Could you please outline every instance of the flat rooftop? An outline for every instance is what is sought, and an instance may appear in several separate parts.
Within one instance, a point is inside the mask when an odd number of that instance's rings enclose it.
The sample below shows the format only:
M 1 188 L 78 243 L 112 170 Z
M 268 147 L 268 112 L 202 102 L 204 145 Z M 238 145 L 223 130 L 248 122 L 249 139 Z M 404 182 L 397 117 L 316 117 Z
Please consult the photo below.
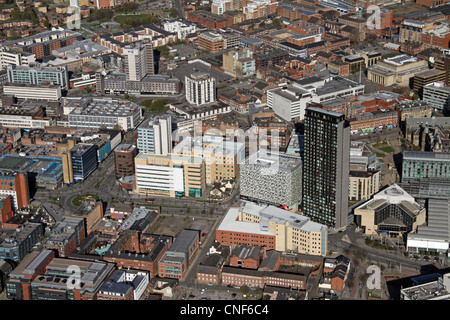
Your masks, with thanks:
M 240 208 L 234 207 L 230 208 L 217 229 L 218 230 L 258 234 L 262 235 L 275 236 L 274 233 L 269 232 L 268 223 L 269 220 L 279 224 L 289 224 L 291 227 L 302 230 L 306 232 L 322 232 L 327 230 L 327 226 L 311 221 L 308 217 L 272 206 L 264 207 L 249 202 Z M 242 212 L 259 218 L 259 223 L 242 221 L 238 220 L 239 212 Z
M 116 116 L 129 116 L 133 114 L 138 110 L 140 110 L 140 106 L 135 103 L 129 101 L 121 100 L 117 100 L 105 98 L 106 99 L 91 99 L 87 101 L 83 101 L 69 100 L 65 107 L 75 107 L 70 113 L 70 115 L 88 115 L 97 117 L 106 116 L 112 117 Z
M 264 154 L 258 151 L 252 155 L 246 160 L 246 164 L 254 165 L 259 166 L 263 168 L 276 168 L 277 171 L 290 172 L 294 171 L 302 166 L 302 162 L 300 157 L 295 155 L 291 155 L 278 153 L 270 153 Z
M 216 69 L 211 68 L 211 65 L 207 63 L 200 60 L 193 60 L 192 62 L 178 65 L 175 69 L 171 70 L 167 70 L 167 74 L 175 78 L 180 79 L 185 79 L 185 77 L 190 77 L 190 75 L 196 72 L 209 73 L 211 77 L 216 78 L 217 85 L 232 79 L 235 77 L 230 75 L 226 73 Z
M 62 174 L 62 164 L 60 158 L 46 157 L 33 157 L 21 156 L 9 155 L 5 155 L 0 158 L 0 168 L 15 171 L 32 173 L 36 174 L 40 176 L 47 176 L 51 177 L 56 176 Z

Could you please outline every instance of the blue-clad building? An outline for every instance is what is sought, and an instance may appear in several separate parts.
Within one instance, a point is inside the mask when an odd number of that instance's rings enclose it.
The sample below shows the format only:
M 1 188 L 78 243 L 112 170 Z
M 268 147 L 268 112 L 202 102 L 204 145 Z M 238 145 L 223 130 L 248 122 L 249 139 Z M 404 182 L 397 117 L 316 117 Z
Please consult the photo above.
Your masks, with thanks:
M 15 171 L 23 173 L 26 173 L 29 181 L 29 185 L 47 189 L 55 189 L 62 184 L 63 178 L 63 168 L 61 158 L 57 157 L 41 156 L 33 156 L 13 155 L 7 154 L 0 157 L 0 169 Z
M 97 151 L 97 146 L 93 144 L 83 144 L 81 143 L 76 145 L 70 150 L 72 163 L 73 175 L 75 181 L 82 180 L 86 179 L 98 166 Z

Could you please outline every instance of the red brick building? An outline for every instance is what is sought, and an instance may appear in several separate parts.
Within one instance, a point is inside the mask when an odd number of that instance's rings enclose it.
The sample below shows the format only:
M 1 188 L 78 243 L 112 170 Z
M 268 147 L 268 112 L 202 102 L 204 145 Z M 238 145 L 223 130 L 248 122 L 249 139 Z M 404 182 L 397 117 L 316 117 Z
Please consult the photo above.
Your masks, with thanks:
M 277 14 L 281 17 L 289 19 L 290 21 L 297 20 L 301 20 L 306 21 L 312 17 L 315 17 L 320 18 L 321 16 L 319 13 L 311 12 L 297 7 L 285 5 L 279 5 L 277 8 Z
M 13 207 L 16 209 L 21 209 L 26 206 L 28 206 L 30 201 L 29 196 L 28 179 L 26 175 L 22 173 L 13 172 L 7 171 L 0 171 L 0 192 L 5 193 L 12 194 L 13 200 Z
M 220 284 L 221 276 L 221 268 L 213 266 L 211 266 L 199 265 L 197 269 L 196 280 L 197 278 L 197 283 L 208 284 L 218 285 Z
M 56 223 L 52 230 L 52 233 L 48 237 L 47 242 L 43 245 L 47 249 L 56 251 L 58 257 L 68 257 L 81 243 L 85 239 L 86 235 L 86 231 L 83 218 L 78 218 L 65 216 L 63 219 Z
M 446 32 L 445 32 L 438 34 L 436 34 L 432 32 L 426 33 L 422 33 L 421 41 L 425 44 L 429 47 L 438 48 L 442 48 L 446 49 L 449 48 L 450 36 L 450 31 Z
M 217 52 L 224 49 L 225 47 L 225 42 L 223 38 L 220 34 L 216 33 L 208 32 L 207 32 L 200 34 L 198 37 L 198 45 L 199 49 L 203 49 L 210 52 Z
M 230 256 L 229 265 L 235 267 L 240 267 L 250 269 L 258 269 L 261 262 L 265 255 L 266 249 L 262 247 L 257 246 L 251 247 L 244 245 L 238 245 L 233 251 Z
M 107 280 L 112 274 L 115 268 L 113 264 L 106 263 L 102 261 L 88 261 L 56 258 L 54 252 L 50 250 L 44 250 L 40 251 L 33 251 L 25 257 L 19 265 L 10 273 L 10 277 L 7 281 L 7 298 L 10 300 L 97 300 L 97 294 L 99 289 Z M 91 274 L 96 276 L 77 284 L 77 272 L 79 276 L 86 274 Z
M 130 215 L 133 211 L 133 206 L 129 203 L 115 203 L 111 208 L 110 214 L 110 218 L 116 220 L 120 219 L 124 219 Z
M 12 207 L 12 197 L 10 196 L 4 196 L 0 197 L 0 227 L 6 228 L 5 227 L 6 222 L 12 218 L 14 214 Z
M 448 0 L 416 0 L 416 4 L 418 5 L 422 5 L 427 7 L 432 8 L 447 4 L 450 1 Z
M 120 236 L 105 254 L 103 260 L 106 261 L 115 263 L 120 270 L 120 268 L 129 269 L 127 268 L 148 271 L 151 278 L 158 274 L 158 262 L 168 249 L 172 243 L 172 239 L 169 237 L 146 234 L 142 234 L 134 230 L 127 230 L 122 232 Z
M 162 257 L 159 261 L 158 266 L 158 275 L 163 278 L 172 278 L 180 280 L 183 280 L 190 265 L 199 251 L 199 235 L 197 231 L 191 230 L 182 230 L 176 237 L 169 249 Z
M 302 274 L 280 272 L 262 271 L 227 266 L 222 269 L 222 285 L 243 286 L 264 288 L 264 286 L 272 286 L 288 288 L 295 290 L 306 290 L 307 282 L 306 276 Z
M 136 146 L 128 144 L 121 144 L 114 149 L 115 169 L 116 179 L 120 179 L 122 177 L 127 176 L 131 176 L 135 174 L 135 169 L 134 158 L 136 157 L 137 151 Z
M 348 273 L 350 265 L 350 260 L 346 257 L 340 254 L 333 262 L 331 258 L 325 260 L 321 282 L 329 285 L 329 289 L 336 291 L 342 291 L 344 288 Z
M 233 24 L 233 17 L 225 18 L 227 17 L 217 15 L 207 11 L 201 10 L 196 11 L 190 11 L 187 15 L 187 20 L 198 23 L 208 28 L 217 30 L 220 29 L 225 28 Z
M 380 18 L 380 29 L 390 28 L 393 27 L 393 11 L 391 10 L 386 9 L 382 9 L 380 13 L 381 13 Z
M 377 127 L 384 127 L 392 125 L 393 126 L 398 126 L 399 120 L 397 111 L 377 111 L 365 113 L 361 115 L 357 115 L 349 119 L 349 122 L 351 127 L 351 131 L 355 132 L 359 130 L 371 130 Z
M 47 265 L 55 258 L 55 253 L 52 251 L 44 250 L 40 252 L 38 251 L 33 251 L 27 255 L 12 273 L 16 275 L 12 278 L 10 277 L 7 282 L 8 287 L 7 294 L 7 298 L 10 300 L 31 300 L 31 295 L 30 288 L 31 284 L 35 278 L 40 275 L 45 274 Z M 40 259 L 40 264 L 36 268 L 28 270 L 28 272 L 24 272 L 26 266 L 36 259 Z M 16 290 L 9 290 L 13 288 Z
M 266 235 L 256 234 L 245 232 L 232 231 L 224 230 L 216 230 L 216 239 L 220 244 L 225 245 L 236 245 L 243 244 L 249 246 L 265 246 L 269 250 L 275 250 L 275 243 L 276 235 Z

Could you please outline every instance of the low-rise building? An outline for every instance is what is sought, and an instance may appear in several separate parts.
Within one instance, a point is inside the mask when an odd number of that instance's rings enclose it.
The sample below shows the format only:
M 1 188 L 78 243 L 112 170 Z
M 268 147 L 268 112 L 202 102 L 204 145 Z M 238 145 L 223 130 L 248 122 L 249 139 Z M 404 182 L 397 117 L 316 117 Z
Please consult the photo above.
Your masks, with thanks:
M 146 290 L 149 283 L 149 277 L 148 272 L 135 270 L 116 270 L 108 280 L 103 284 L 98 293 L 98 300 L 140 300 L 141 297 Z
M 437 274 L 427 275 L 411 278 L 413 286 L 401 289 L 400 294 L 400 299 L 408 301 L 431 300 L 450 300 L 450 273 L 442 274 Z
M 404 54 L 385 59 L 380 61 L 368 68 L 367 79 L 384 86 L 390 86 L 395 84 L 399 86 L 408 87 L 410 84 L 410 79 L 414 77 L 418 73 L 428 70 L 428 63 L 425 61 L 409 55 Z
M 386 189 L 377 193 L 368 201 L 354 209 L 354 214 L 357 225 L 362 228 L 365 235 L 373 235 L 381 232 L 385 232 L 396 235 L 413 232 L 421 225 L 425 223 L 426 219 L 426 209 L 415 200 L 412 196 L 407 193 L 398 185 L 394 184 Z
M 8 96 L 12 96 L 18 99 L 28 99 L 50 101 L 58 101 L 62 96 L 61 87 L 60 85 L 46 84 L 35 84 L 8 83 L 3 85 L 3 93 Z
M 18 263 L 32 250 L 33 246 L 41 240 L 44 234 L 44 228 L 42 224 L 38 223 L 27 222 L 15 229 L 3 239 L 0 244 L 0 259 L 14 261 Z
M 446 153 L 438 152 L 414 151 L 408 151 L 406 149 L 403 153 L 402 174 L 402 182 L 414 181 L 426 178 L 450 178 L 450 168 L 449 164 L 450 158 L 450 154 Z
M 450 87 L 445 85 L 443 81 L 438 81 L 427 84 L 423 86 L 423 100 L 429 103 L 436 109 L 440 111 L 444 111 L 444 109 L 450 109 Z
M 102 128 L 111 129 L 115 129 L 119 128 L 125 131 L 133 130 L 139 125 L 142 120 L 142 111 L 140 106 L 133 102 L 118 100 L 110 98 L 65 98 L 62 104 L 64 108 L 64 112 L 68 117 L 69 127 L 74 128 L 84 128 L 97 129 Z
M 72 213 L 71 216 L 77 218 L 81 218 L 84 220 L 84 224 L 86 228 L 86 234 L 89 235 L 93 231 L 97 229 L 98 223 L 102 220 L 103 216 L 103 202 L 94 200 L 96 199 L 91 199 L 86 202 L 79 207 L 79 209 Z
M 428 198 L 427 215 L 427 221 L 425 224 L 418 226 L 417 230 L 408 234 L 406 246 L 408 251 L 412 253 L 426 252 L 433 253 L 448 253 L 450 241 L 450 227 L 449 229 L 450 218 L 448 213 L 449 207 L 449 202 L 448 198 L 442 198 L 442 196 L 434 195 L 436 198 Z
M 165 254 L 160 258 L 158 265 L 158 273 L 161 278 L 173 278 L 183 280 L 188 270 L 199 251 L 199 232 L 192 230 L 182 230 L 175 238 L 172 244 Z
M 100 289 L 114 271 L 114 264 L 100 261 L 86 261 L 63 258 L 55 258 L 54 253 L 50 250 L 44 250 L 40 252 L 34 251 L 24 258 L 24 260 L 9 275 L 7 282 L 7 298 L 13 300 L 96 300 Z
M 225 266 L 222 271 L 222 285 L 240 286 L 238 287 L 247 286 L 253 288 L 263 288 L 267 286 L 286 287 L 292 290 L 306 290 L 306 275 L 300 274 L 282 272 L 262 271 L 237 267 L 233 267 Z
M 196 28 L 195 24 L 190 24 L 187 22 L 181 19 L 176 19 L 178 20 L 167 20 L 162 23 L 162 26 L 166 32 L 176 33 L 178 37 L 178 39 L 183 40 L 186 38 L 186 35 L 196 33 Z
M 172 237 L 148 234 L 144 234 L 136 230 L 123 230 L 120 234 L 116 241 L 104 252 L 103 260 L 113 263 L 120 269 L 134 269 L 146 271 L 148 272 L 150 277 L 155 277 L 158 273 L 159 262 L 172 243 Z
M 230 73 L 238 77 L 243 77 L 250 76 L 256 74 L 256 67 L 255 62 L 253 58 L 252 51 L 248 49 L 242 49 L 238 50 L 232 50 L 227 52 L 223 54 L 223 67 L 225 71 Z
M 86 236 L 86 230 L 84 225 L 84 221 L 82 218 L 74 217 L 70 217 L 65 216 L 61 220 L 57 222 L 53 228 L 51 233 L 48 237 L 44 247 L 55 251 L 57 256 L 62 258 L 67 257 L 79 246 Z

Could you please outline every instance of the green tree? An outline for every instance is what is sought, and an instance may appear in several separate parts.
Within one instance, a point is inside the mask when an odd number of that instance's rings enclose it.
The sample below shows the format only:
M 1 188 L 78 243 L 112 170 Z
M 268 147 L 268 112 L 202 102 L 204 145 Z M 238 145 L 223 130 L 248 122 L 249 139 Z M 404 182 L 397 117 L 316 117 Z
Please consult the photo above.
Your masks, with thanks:
M 16 20 L 20 19 L 20 12 L 18 8 L 14 8 L 11 12 L 11 19 Z
M 249 287 L 245 285 L 243 286 L 238 290 L 244 295 L 245 294 L 247 294 L 249 293 Z
M 281 26 L 282 23 L 280 19 L 279 18 L 275 18 L 272 20 L 272 24 L 275 26 Z
M 169 16 L 174 18 L 177 17 L 178 14 L 176 8 L 172 7 L 169 11 Z

